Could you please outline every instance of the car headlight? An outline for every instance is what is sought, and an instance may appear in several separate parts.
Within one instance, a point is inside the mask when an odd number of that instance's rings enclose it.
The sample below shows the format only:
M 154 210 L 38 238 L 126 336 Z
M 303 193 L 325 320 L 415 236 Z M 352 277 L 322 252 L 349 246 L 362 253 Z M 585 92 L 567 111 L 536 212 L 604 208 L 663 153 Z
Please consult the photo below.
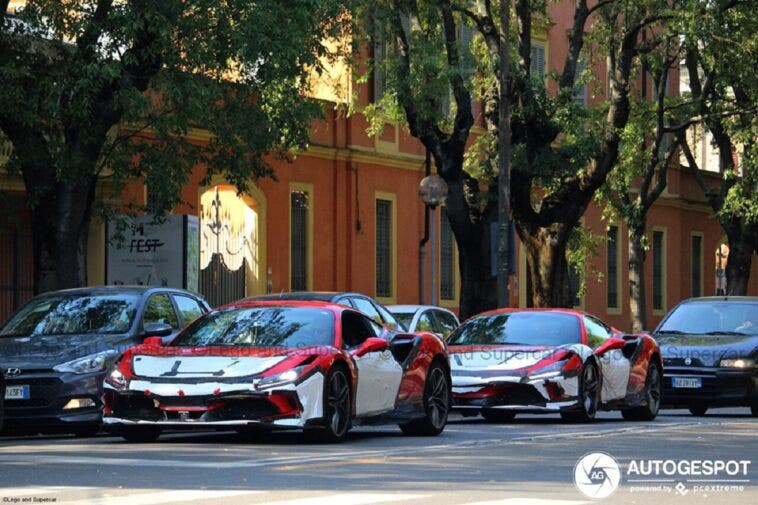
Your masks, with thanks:
M 308 365 L 302 365 L 275 375 L 263 378 L 256 383 L 256 389 L 262 389 L 269 388 L 286 384 L 295 381 L 301 374 Z
M 78 374 L 93 373 L 91 372 L 103 371 L 108 367 L 110 363 L 118 354 L 116 350 L 108 350 L 66 362 L 53 367 L 53 370 L 60 372 L 69 372 Z
M 545 380 L 555 378 L 563 375 L 563 371 L 559 369 L 559 370 L 548 371 L 527 376 L 529 380 Z
M 753 368 L 756 364 L 756 359 L 740 358 L 736 359 L 722 359 L 720 362 L 720 367 L 729 368 L 738 368 L 742 369 L 747 368 Z
M 105 382 L 109 384 L 117 389 L 124 389 L 128 384 L 128 378 L 121 372 L 117 366 L 114 366 L 105 378 Z

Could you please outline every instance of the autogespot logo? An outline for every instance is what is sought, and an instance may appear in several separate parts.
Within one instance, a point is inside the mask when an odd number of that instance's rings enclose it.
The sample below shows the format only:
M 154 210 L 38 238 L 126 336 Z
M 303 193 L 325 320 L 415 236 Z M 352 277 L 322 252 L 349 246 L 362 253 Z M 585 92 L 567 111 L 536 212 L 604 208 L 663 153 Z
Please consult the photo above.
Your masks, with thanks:
M 574 469 L 574 481 L 575 485 L 580 492 L 589 498 L 596 499 L 602 499 L 607 497 L 614 493 L 619 486 L 621 475 L 620 467 L 613 457 L 605 453 L 599 452 L 586 454 L 578 461 Z

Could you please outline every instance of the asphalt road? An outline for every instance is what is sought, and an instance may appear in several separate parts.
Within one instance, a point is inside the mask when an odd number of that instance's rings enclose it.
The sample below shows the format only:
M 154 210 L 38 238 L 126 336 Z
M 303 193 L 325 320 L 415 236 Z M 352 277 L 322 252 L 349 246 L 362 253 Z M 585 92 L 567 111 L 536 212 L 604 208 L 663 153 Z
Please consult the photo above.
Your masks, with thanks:
M 244 440 L 232 432 L 165 433 L 157 443 L 134 445 L 106 435 L 83 440 L 70 437 L 0 437 L 0 503 L 30 503 L 134 505 L 189 503 L 305 505 L 424 504 L 473 504 L 480 505 L 533 504 L 564 505 L 593 502 L 575 487 L 573 475 L 579 459 L 588 453 L 603 452 L 613 457 L 619 465 L 620 482 L 615 492 L 599 503 L 693 503 L 758 504 L 758 421 L 745 409 L 721 409 L 699 419 L 681 411 L 665 411 L 653 422 L 624 422 L 618 413 L 603 414 L 598 422 L 590 425 L 569 425 L 549 416 L 521 416 L 510 424 L 488 424 L 478 419 L 453 418 L 444 433 L 436 438 L 405 437 L 394 427 L 355 429 L 345 443 L 334 445 L 311 445 L 297 432 L 276 433 L 264 440 Z M 705 463 L 688 466 L 690 474 L 665 474 L 682 460 L 730 460 L 747 462 L 727 464 L 718 475 L 702 476 Z M 614 479 L 612 467 L 607 473 L 594 474 L 587 491 L 596 493 Z M 659 474 L 644 475 L 646 460 L 661 460 Z M 741 473 L 732 475 L 726 472 L 739 469 Z

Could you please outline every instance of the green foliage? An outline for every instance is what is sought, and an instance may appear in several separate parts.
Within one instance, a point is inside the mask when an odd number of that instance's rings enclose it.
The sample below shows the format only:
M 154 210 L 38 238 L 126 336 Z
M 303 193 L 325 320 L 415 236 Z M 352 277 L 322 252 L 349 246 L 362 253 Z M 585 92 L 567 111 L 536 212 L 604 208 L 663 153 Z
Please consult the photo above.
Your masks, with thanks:
M 321 114 L 321 106 L 307 96 L 311 73 L 321 71 L 323 64 L 338 56 L 322 42 L 341 38 L 347 33 L 343 2 L 332 0 L 272 0 L 260 3 L 243 0 L 173 0 L 85 1 L 31 0 L 11 19 L 5 19 L 5 32 L 0 34 L 0 99 L 0 130 L 14 143 L 15 155 L 9 168 L 28 175 L 33 160 L 24 143 L 30 131 L 42 135 L 51 183 L 26 187 L 32 204 L 42 198 L 51 198 L 52 184 L 90 185 L 101 176 L 118 195 L 124 183 L 143 176 L 156 200 L 148 203 L 153 211 L 163 213 L 181 200 L 180 191 L 197 165 L 207 165 L 210 174 L 219 172 L 243 191 L 250 180 L 273 173 L 264 156 L 270 153 L 283 158 L 308 144 L 311 120 Z M 211 140 L 205 145 L 188 141 L 185 136 L 194 128 L 208 130 Z
M 605 237 L 595 234 L 590 228 L 582 226 L 574 227 L 569 238 L 566 254 L 566 258 L 570 268 L 578 273 L 579 283 L 577 293 L 577 297 L 582 297 L 586 293 L 588 276 L 594 277 L 595 281 L 599 282 L 603 279 L 603 274 L 601 270 L 590 271 L 590 264 L 592 260 L 597 254 L 598 247 L 605 242 Z

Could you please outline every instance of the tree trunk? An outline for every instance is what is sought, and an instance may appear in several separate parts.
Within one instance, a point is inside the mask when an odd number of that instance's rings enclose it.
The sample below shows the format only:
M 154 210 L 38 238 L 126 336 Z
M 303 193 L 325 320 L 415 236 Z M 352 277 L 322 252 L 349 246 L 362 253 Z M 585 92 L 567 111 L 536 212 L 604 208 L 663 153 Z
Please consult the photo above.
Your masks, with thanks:
M 478 238 L 471 241 L 467 241 L 464 246 L 459 245 L 459 266 L 461 282 L 460 291 L 460 317 L 461 321 L 481 312 L 497 308 L 497 277 L 492 276 L 491 267 L 491 253 L 489 241 L 489 224 L 485 226 L 479 226 L 469 231 L 469 235 Z
M 85 183 L 76 186 L 60 182 L 50 191 L 41 191 L 35 187 L 29 192 L 38 195 L 40 203 L 32 208 L 33 248 L 35 270 L 34 277 L 34 294 L 60 289 L 87 286 L 87 266 L 86 257 L 91 209 L 96 185 L 93 179 L 89 179 L 89 184 Z
M 553 225 L 546 228 L 540 228 L 528 236 L 520 229 L 519 234 L 526 251 L 532 290 L 532 303 L 534 307 L 571 307 L 572 303 L 569 286 L 568 263 L 566 257 L 566 250 L 568 242 L 568 235 L 561 225 Z
M 755 237 L 748 232 L 739 227 L 739 233 L 735 236 L 731 234 L 728 236 L 729 242 L 729 254 L 727 259 L 726 272 L 726 283 L 727 295 L 739 296 L 743 296 L 747 295 L 748 283 L 750 275 L 752 259 L 755 249 Z
M 633 227 L 629 227 L 629 245 L 628 249 L 629 257 L 629 289 L 630 299 L 629 303 L 632 331 L 637 332 L 645 329 L 647 325 L 646 318 L 646 300 L 644 268 L 646 255 L 643 245 L 644 228 Z

